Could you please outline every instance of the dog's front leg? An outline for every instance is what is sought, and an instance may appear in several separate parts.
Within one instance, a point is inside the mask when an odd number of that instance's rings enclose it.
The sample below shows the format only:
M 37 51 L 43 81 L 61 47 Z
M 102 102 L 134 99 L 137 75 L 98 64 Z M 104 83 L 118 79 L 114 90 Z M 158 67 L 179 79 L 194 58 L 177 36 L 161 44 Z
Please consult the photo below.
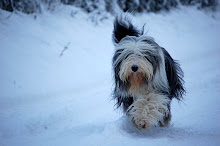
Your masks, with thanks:
M 169 114 L 168 104 L 170 103 L 170 99 L 169 98 L 165 96 L 160 94 L 151 93 L 144 96 L 139 97 L 134 103 L 130 105 L 127 111 L 128 116 L 130 117 L 133 122 L 134 125 L 139 129 L 147 129 L 152 126 L 156 126 L 159 125 L 159 121 L 163 121 L 163 118 L 168 114 Z

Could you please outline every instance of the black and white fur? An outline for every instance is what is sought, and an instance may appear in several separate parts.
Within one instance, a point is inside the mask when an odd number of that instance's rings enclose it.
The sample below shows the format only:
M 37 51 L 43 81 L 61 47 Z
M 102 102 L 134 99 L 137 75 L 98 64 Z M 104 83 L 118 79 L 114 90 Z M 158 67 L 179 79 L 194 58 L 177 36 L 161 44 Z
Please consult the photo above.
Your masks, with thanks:
M 170 122 L 171 118 L 170 107 L 171 100 L 174 98 L 181 100 L 182 96 L 185 92 L 183 85 L 184 82 L 183 77 L 183 72 L 180 67 L 180 66 L 170 55 L 165 49 L 161 47 L 151 38 L 135 27 L 127 16 L 117 16 L 114 22 L 113 39 L 115 47 L 115 51 L 112 62 L 113 66 L 114 73 L 115 87 L 113 93 L 114 98 L 117 102 L 117 107 L 123 107 L 124 112 L 129 116 L 135 126 L 139 129 L 146 129 L 153 126 L 168 126 Z

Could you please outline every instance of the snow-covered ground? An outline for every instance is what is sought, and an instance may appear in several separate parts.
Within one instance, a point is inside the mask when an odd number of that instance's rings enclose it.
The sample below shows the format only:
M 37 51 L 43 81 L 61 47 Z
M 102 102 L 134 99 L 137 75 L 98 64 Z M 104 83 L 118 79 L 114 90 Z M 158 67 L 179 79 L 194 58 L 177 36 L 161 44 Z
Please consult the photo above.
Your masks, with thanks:
M 91 21 L 86 14 L 71 7 L 62 6 L 53 12 L 45 12 L 41 14 L 26 15 L 21 13 L 13 14 L 0 10 L 0 134 L 0 145 L 14 145 L 18 146 L 29 145 L 43 146 L 54 145 L 151 145 L 220 145 L 220 38 L 220 13 L 210 14 L 190 8 L 181 8 L 168 13 L 136 15 L 134 19 L 135 24 L 140 27 L 146 22 L 145 29 L 150 36 L 154 37 L 159 44 L 167 49 L 174 58 L 178 59 L 185 73 L 185 84 L 187 92 L 184 101 L 179 103 L 173 99 L 172 106 L 172 122 L 170 127 L 166 128 L 155 127 L 145 131 L 140 131 L 134 128 L 130 122 L 120 110 L 115 110 L 114 103 L 111 99 L 111 93 L 113 85 L 111 65 L 111 60 L 114 50 L 111 40 L 113 17 L 103 20 L 97 24 Z

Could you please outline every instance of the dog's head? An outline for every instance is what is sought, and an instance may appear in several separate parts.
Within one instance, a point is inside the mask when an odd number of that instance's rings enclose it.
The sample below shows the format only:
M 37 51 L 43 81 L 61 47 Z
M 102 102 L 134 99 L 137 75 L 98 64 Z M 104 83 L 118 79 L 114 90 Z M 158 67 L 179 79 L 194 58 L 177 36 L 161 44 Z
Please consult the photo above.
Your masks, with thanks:
M 159 46 L 152 38 L 145 35 L 131 24 L 128 18 L 124 17 L 117 17 L 114 23 L 113 40 L 116 48 L 115 53 L 113 59 L 113 64 L 116 86 L 121 87 L 119 86 L 124 86 L 124 87 L 136 89 L 143 85 L 143 84 L 147 84 L 152 81 L 154 75 L 161 59 L 159 51 Z

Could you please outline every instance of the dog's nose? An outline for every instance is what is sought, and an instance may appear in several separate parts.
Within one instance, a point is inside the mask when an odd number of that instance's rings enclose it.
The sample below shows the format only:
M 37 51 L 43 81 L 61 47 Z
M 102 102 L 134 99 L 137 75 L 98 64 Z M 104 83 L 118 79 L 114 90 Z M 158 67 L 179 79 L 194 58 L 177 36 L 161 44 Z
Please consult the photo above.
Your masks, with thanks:
M 135 72 L 138 70 L 138 66 L 137 65 L 133 65 L 131 68 L 132 71 Z

